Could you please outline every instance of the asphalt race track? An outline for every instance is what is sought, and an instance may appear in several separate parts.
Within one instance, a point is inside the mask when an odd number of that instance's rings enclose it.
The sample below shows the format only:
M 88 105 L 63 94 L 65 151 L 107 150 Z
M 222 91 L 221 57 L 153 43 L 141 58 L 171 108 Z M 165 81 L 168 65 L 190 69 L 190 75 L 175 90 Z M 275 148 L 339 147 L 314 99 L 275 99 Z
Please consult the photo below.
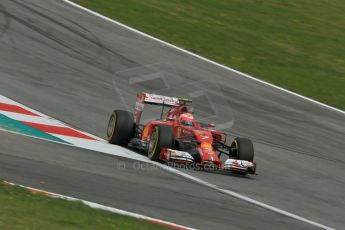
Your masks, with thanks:
M 104 138 L 108 117 L 114 108 L 126 108 L 134 103 L 135 92 L 142 90 L 179 96 L 192 97 L 196 102 L 196 112 L 206 121 L 213 119 L 227 131 L 253 139 L 256 151 L 255 159 L 258 164 L 258 176 L 240 177 L 187 170 L 182 171 L 204 180 L 273 206 L 328 226 L 341 229 L 345 224 L 344 216 L 345 204 L 345 115 L 328 109 L 211 64 L 94 16 L 61 1 L 27 0 L 1 0 L 0 8 L 0 93 L 19 102 L 80 129 Z M 222 194 L 159 169 L 139 170 L 132 167 L 134 161 L 0 131 L 0 177 L 14 182 L 84 199 L 201 229 L 306 229 L 314 226 L 275 213 Z M 148 117 L 158 112 L 150 109 Z

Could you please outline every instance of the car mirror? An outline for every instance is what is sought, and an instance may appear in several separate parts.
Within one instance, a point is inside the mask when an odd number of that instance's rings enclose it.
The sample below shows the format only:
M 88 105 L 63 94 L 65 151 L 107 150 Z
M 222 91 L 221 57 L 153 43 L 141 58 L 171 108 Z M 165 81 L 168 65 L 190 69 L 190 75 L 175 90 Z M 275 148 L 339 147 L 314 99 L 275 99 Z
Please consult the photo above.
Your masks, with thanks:
M 209 123 L 208 126 L 208 128 L 213 128 L 217 126 L 213 123 Z

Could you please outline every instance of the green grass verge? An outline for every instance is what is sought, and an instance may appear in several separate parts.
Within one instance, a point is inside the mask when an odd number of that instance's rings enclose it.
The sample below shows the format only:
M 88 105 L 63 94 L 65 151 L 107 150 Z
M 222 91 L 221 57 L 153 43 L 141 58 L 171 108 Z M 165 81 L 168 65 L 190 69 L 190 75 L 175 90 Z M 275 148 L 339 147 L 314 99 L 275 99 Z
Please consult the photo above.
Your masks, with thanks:
M 27 229 L 44 230 L 49 229 L 53 230 L 70 229 L 94 230 L 95 229 L 148 229 L 167 229 L 167 228 L 129 217 L 124 216 L 101 210 L 93 209 L 79 202 L 74 202 L 61 199 L 51 198 L 43 195 L 31 193 L 24 189 L 16 186 L 5 185 L 0 180 L 0 229 L 9 229 L 13 230 L 20 229 Z
M 345 1 L 339 0 L 328 1 L 324 0 L 305 0 L 293 1 L 267 0 L 261 1 L 253 0 L 127 0 L 73 0 L 73 1 L 140 30 L 221 63 L 293 91 L 345 110 Z

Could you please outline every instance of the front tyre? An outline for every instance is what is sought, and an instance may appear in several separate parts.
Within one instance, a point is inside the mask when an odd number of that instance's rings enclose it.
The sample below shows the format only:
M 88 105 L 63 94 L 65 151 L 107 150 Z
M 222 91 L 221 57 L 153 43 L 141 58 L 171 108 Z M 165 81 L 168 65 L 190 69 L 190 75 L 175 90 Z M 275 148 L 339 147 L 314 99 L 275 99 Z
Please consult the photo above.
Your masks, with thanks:
M 159 156 L 162 148 L 172 148 L 173 144 L 173 132 L 172 127 L 166 126 L 156 126 L 153 131 L 150 137 L 150 140 L 148 144 L 148 158 L 154 161 L 158 161 L 159 160 Z
M 231 149 L 235 149 L 236 153 L 237 159 L 242 160 L 250 161 L 252 162 L 254 158 L 254 151 L 253 144 L 250 139 L 238 137 L 234 139 L 231 145 Z
M 127 146 L 130 140 L 134 135 L 135 124 L 134 121 L 133 114 L 129 112 L 121 110 L 114 110 L 110 117 L 108 124 L 107 131 L 107 138 L 109 143 L 118 145 Z

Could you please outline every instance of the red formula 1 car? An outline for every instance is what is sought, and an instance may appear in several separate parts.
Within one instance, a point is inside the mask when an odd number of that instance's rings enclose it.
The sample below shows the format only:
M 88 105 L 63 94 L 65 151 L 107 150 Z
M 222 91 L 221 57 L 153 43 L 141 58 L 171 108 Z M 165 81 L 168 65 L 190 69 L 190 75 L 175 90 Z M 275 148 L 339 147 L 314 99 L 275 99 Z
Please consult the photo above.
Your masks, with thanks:
M 254 155 L 253 144 L 249 139 L 240 137 L 234 138 L 231 145 L 226 145 L 227 134 L 216 130 L 214 124 L 204 125 L 195 121 L 193 115 L 189 110 L 192 100 L 181 98 L 163 96 L 145 93 L 138 93 L 134 112 L 130 112 L 121 110 L 116 110 L 112 113 L 108 124 L 107 135 L 109 143 L 118 145 L 127 146 L 142 150 L 147 153 L 148 157 L 152 160 L 182 164 L 191 164 L 196 165 L 200 168 L 210 168 L 242 174 L 255 174 L 256 165 L 253 161 Z M 139 123 L 145 104 L 160 105 L 162 108 L 160 119 L 151 121 L 144 125 Z M 224 153 L 229 158 L 222 162 L 220 156 Z M 165 107 L 169 107 L 168 111 L 164 113 Z

